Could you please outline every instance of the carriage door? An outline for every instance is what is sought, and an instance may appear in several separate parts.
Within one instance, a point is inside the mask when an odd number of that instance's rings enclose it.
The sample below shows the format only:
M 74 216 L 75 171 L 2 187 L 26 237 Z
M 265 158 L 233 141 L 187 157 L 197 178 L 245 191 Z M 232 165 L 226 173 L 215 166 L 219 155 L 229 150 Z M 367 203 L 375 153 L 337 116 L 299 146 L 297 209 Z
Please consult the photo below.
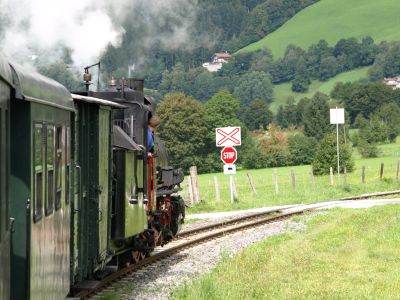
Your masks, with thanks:
M 110 228 L 109 223 L 109 200 L 110 168 L 111 157 L 110 138 L 110 121 L 111 112 L 109 108 L 100 107 L 99 112 L 99 185 L 99 253 L 102 258 L 106 254 L 108 247 L 109 232 Z
M 9 197 L 8 193 L 9 177 L 9 150 L 8 120 L 8 110 L 1 106 L 1 101 L 5 99 L 0 99 L 0 299 L 8 299 L 10 287 L 10 245 L 9 210 Z

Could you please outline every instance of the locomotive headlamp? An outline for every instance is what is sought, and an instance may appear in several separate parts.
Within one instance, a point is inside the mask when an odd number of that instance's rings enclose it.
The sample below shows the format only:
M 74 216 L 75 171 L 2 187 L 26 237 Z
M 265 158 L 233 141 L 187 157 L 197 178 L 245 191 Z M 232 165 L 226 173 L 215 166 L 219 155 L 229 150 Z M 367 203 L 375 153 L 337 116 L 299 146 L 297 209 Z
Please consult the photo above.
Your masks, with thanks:
M 85 70 L 85 72 L 83 76 L 83 80 L 87 82 L 91 81 L 92 77 L 92 75 L 87 71 L 89 70 Z
M 84 71 L 83 77 L 84 83 L 86 87 L 86 91 L 89 91 L 89 87 L 92 83 L 91 84 L 92 76 L 90 72 L 89 74 L 89 69 L 94 66 L 97 66 L 98 68 L 97 81 L 97 90 L 99 91 L 100 86 L 100 82 L 99 78 L 100 74 L 100 62 L 97 63 L 89 66 L 84 67 L 85 73 Z

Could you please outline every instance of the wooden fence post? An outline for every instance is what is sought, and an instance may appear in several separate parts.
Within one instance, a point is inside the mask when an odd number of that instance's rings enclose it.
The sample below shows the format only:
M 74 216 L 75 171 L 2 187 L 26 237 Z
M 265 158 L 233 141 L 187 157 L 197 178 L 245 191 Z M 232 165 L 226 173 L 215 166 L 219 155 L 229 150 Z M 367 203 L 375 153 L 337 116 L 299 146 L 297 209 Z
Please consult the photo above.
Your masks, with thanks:
M 234 203 L 232 202 L 237 201 L 238 197 L 236 189 L 236 187 L 233 176 L 231 174 L 230 176 L 230 183 L 231 199 L 231 203 Z
M 345 165 L 344 170 L 344 184 L 346 187 L 347 183 L 347 169 Z
M 188 197 L 190 206 L 191 205 L 193 205 L 194 201 L 192 185 L 192 181 L 190 176 L 186 178 L 187 183 Z
M 383 176 L 384 167 L 384 163 L 381 163 L 380 170 L 380 180 L 382 180 Z
M 275 168 L 274 172 L 273 177 L 274 175 L 274 182 L 275 190 L 275 194 L 278 194 L 279 193 L 278 178 L 277 170 Z
M 214 181 L 216 196 L 216 204 L 219 204 L 220 200 L 220 194 L 218 184 L 218 180 L 216 176 L 214 176 Z
M 233 193 L 234 201 L 238 201 L 238 195 L 236 187 L 235 178 L 233 178 Z
M 295 174 L 294 170 L 291 170 L 291 174 L 292 184 L 293 191 L 295 191 L 296 187 L 296 181 Z
M 247 175 L 250 185 L 252 189 L 253 195 L 257 195 L 256 189 L 252 178 L 251 174 L 247 173 Z
M 311 184 L 312 182 L 313 187 L 315 187 L 315 178 L 313 173 L 313 169 L 311 166 L 310 174 L 311 180 Z
M 334 182 L 333 181 L 333 169 L 334 168 L 330 167 L 330 183 L 333 187 Z
M 361 174 L 362 180 L 363 185 L 365 182 L 365 165 L 363 165 L 362 168 L 362 176 Z
M 193 193 L 193 197 L 194 203 L 199 203 L 200 201 L 200 193 L 198 183 L 197 172 L 197 168 L 196 166 L 192 166 L 191 168 L 190 166 L 190 172 L 191 182 Z
M 400 163 L 399 159 L 397 162 L 396 171 L 396 180 L 398 180 L 399 176 Z

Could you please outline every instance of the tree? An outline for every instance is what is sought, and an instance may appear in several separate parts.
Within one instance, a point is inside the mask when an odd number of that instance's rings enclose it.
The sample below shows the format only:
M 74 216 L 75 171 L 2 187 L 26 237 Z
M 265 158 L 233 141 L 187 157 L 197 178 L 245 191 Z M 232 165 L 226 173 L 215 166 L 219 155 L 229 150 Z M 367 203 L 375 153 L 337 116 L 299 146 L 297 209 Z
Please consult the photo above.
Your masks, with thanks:
M 292 82 L 292 91 L 297 92 L 306 92 L 308 89 L 309 84 L 311 83 L 309 71 L 307 69 L 307 65 L 305 59 L 302 57 L 300 57 L 297 62 L 296 67 L 296 74 L 294 79 Z
M 338 66 L 337 59 L 333 56 L 329 56 L 321 59 L 320 63 L 319 72 L 319 80 L 324 81 L 336 75 L 338 71 Z
M 264 72 L 256 71 L 246 73 L 241 76 L 236 88 L 234 90 L 234 95 L 240 99 L 241 105 L 245 107 L 249 105 L 252 101 L 256 99 L 260 99 L 268 103 L 272 102 L 273 92 L 273 86 L 270 79 L 269 75 Z
M 262 50 L 258 50 L 253 53 L 252 58 L 250 70 L 253 71 L 262 71 L 266 73 L 271 73 L 273 69 L 273 59 L 271 51 L 268 49 L 260 49 Z
M 376 115 L 386 124 L 388 129 L 387 133 L 387 137 L 390 142 L 395 142 L 397 136 L 399 135 L 400 131 L 400 108 L 398 104 L 394 103 L 389 103 L 383 105 L 377 110 Z
M 222 149 L 215 147 L 215 128 L 221 127 L 240 126 L 242 130 L 242 139 L 246 139 L 247 132 L 245 127 L 238 117 L 238 115 L 240 104 L 239 100 L 226 90 L 224 90 L 215 94 L 211 99 L 203 104 L 202 111 L 207 130 L 207 132 L 204 136 L 205 142 L 205 150 L 208 154 L 207 158 L 202 164 L 202 168 L 206 168 L 207 171 L 215 171 L 221 169 L 220 150 Z M 239 153 L 240 155 L 240 148 Z
M 361 46 L 359 53 L 360 57 L 360 65 L 365 66 L 373 64 L 376 55 L 378 50 L 378 48 L 374 43 L 374 41 L 371 36 L 367 36 L 362 39 Z
M 184 66 L 179 63 L 170 71 L 167 70 L 163 72 L 162 80 L 160 86 L 160 90 L 165 93 L 172 92 L 184 92 L 184 88 L 183 85 L 185 81 L 185 73 Z
M 337 148 L 336 133 L 330 133 L 324 137 L 317 147 L 314 160 L 312 164 L 313 170 L 316 175 L 329 174 L 331 166 L 336 173 L 337 171 Z M 344 172 L 344 166 L 347 172 L 351 172 L 354 166 L 354 162 L 352 158 L 352 152 L 351 148 L 340 140 L 339 145 L 340 168 L 340 172 Z
M 182 93 L 175 93 L 171 94 L 167 94 L 162 102 L 157 106 L 156 114 L 160 116 L 161 122 L 158 132 L 161 138 L 163 139 L 168 150 L 169 158 L 172 165 L 180 165 L 186 173 L 191 165 L 201 166 L 201 163 L 206 155 L 205 150 L 205 137 L 207 133 L 207 129 L 202 110 L 201 105 L 197 100 Z
M 389 103 L 393 101 L 393 95 L 394 91 L 389 87 L 381 83 L 372 83 L 365 85 L 357 84 L 353 85 L 350 96 L 343 99 L 346 107 L 346 109 L 349 113 L 352 122 L 354 122 L 355 118 L 358 114 L 362 114 L 364 117 L 368 118 L 370 114 L 379 108 L 382 104 Z
M 301 122 L 301 116 L 299 119 L 299 115 L 296 104 L 294 102 L 294 98 L 292 97 L 288 97 L 287 102 L 285 106 L 280 106 L 276 117 L 278 124 L 283 128 L 287 128 L 291 126 L 295 126 L 300 124 Z
M 242 34 L 247 35 L 252 35 L 254 34 L 259 39 L 265 36 L 268 32 L 268 25 L 267 27 L 268 19 L 268 12 L 266 8 L 265 3 L 259 5 L 254 8 L 247 19 L 247 21 L 244 27 Z
M 304 116 L 303 120 L 305 127 L 304 131 L 306 136 L 313 137 L 317 139 L 317 140 L 321 140 L 328 132 L 332 131 L 332 127 L 329 121 L 329 108 L 328 101 L 329 99 L 327 95 L 317 92 L 313 97 L 310 103 L 306 107 L 304 112 Z
M 333 53 L 335 57 L 338 57 L 342 55 L 346 55 L 347 59 L 347 63 L 345 69 L 349 70 L 361 65 L 361 61 L 359 51 L 360 51 L 360 47 L 356 38 L 352 37 L 354 38 L 341 39 L 338 41 L 334 48 Z
M 215 92 L 214 84 L 215 80 L 215 76 L 210 72 L 206 70 L 203 71 L 203 72 L 199 74 L 195 80 L 193 92 L 196 99 L 203 101 L 210 99 Z
M 269 108 L 268 104 L 264 100 L 256 99 L 250 103 L 250 106 L 245 109 L 242 115 L 242 121 L 245 123 L 249 130 L 259 129 L 260 127 L 265 128 L 272 122 L 273 118 L 273 114 Z

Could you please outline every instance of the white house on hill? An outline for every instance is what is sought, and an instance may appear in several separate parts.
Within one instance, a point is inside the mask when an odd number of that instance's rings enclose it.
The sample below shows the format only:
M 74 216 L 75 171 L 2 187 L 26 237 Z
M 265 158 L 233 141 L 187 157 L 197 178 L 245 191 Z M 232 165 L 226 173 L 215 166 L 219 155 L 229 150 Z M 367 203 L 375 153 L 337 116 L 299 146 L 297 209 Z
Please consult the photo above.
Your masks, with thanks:
M 390 86 L 393 90 L 400 89 L 400 76 L 395 76 L 397 77 L 388 78 L 384 78 L 383 83 L 388 86 Z
M 221 69 L 222 68 L 222 64 L 228 62 L 231 56 L 228 52 L 225 51 L 225 52 L 214 53 L 211 59 L 211 62 L 209 62 L 203 63 L 203 67 L 207 69 L 210 72 L 215 72 Z

